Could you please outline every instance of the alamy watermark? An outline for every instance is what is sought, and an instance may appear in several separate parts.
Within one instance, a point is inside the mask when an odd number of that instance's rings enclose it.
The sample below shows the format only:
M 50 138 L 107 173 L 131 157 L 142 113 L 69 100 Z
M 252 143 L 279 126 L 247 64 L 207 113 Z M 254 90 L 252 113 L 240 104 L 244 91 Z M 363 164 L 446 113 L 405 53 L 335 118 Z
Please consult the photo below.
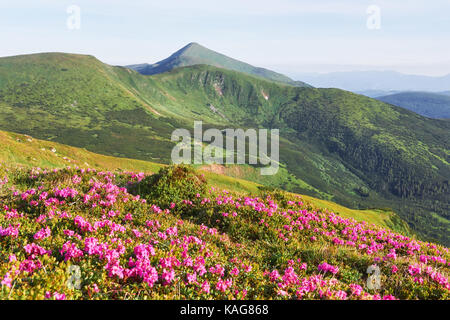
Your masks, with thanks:
M 177 129 L 173 131 L 171 138 L 172 142 L 178 142 L 176 146 L 172 149 L 171 158 L 172 162 L 176 164 L 244 164 L 259 165 L 263 166 L 261 169 L 261 175 L 273 175 L 277 173 L 279 168 L 279 129 L 269 129 L 227 129 L 221 130 L 213 128 L 208 129 L 203 132 L 203 126 L 202 121 L 195 121 L 193 139 L 188 129 Z M 269 130 L 270 132 L 270 150 L 268 149 L 269 139 Z M 210 143 L 204 147 L 204 142 Z
M 381 8 L 377 5 L 371 5 L 367 7 L 366 12 L 368 15 L 366 22 L 366 25 L 369 30 L 377 30 L 381 29 Z
M 67 272 L 69 276 L 69 277 L 66 282 L 66 286 L 70 289 L 72 290 L 77 289 L 75 290 L 80 290 L 81 286 L 81 270 L 79 266 L 77 265 L 71 265 L 67 268 Z
M 71 30 L 79 30 L 81 27 L 81 9 L 79 6 L 75 5 L 70 5 L 72 6 L 67 7 L 66 11 L 69 16 L 67 17 L 66 24 L 68 29 Z
M 381 287 L 381 276 L 380 268 L 376 265 L 370 265 L 367 269 L 367 274 L 369 275 L 366 282 L 367 288 L 374 290 L 379 290 Z

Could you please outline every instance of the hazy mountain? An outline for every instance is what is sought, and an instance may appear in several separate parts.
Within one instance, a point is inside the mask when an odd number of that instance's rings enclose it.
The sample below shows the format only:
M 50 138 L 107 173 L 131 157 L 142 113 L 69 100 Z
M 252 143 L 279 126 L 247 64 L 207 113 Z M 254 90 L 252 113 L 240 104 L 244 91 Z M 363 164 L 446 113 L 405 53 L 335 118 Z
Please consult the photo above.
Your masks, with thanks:
M 392 71 L 358 71 L 354 72 L 336 72 L 323 74 L 315 73 L 300 73 L 296 77 L 316 87 L 325 88 L 333 87 L 356 92 L 360 92 L 364 91 L 370 93 L 370 91 L 445 91 L 450 89 L 450 74 L 442 77 L 434 77 L 418 75 L 410 75 Z
M 60 142 L 103 154 L 168 163 L 173 145 L 171 134 L 176 127 L 192 130 L 193 120 L 203 120 L 204 127 L 227 128 L 280 128 L 280 170 L 276 175 L 263 178 L 255 174 L 252 179 L 267 185 L 319 197 L 357 208 L 392 207 L 423 237 L 439 239 L 442 243 L 450 243 L 446 221 L 450 220 L 449 212 L 450 146 L 450 122 L 423 117 L 413 112 L 360 95 L 337 89 L 320 89 L 289 86 L 238 72 L 205 65 L 180 67 L 164 73 L 146 76 L 128 68 L 108 66 L 91 56 L 50 53 L 0 58 L 0 130 L 29 134 L 37 138 Z
M 196 65 L 204 64 L 218 67 L 241 72 L 278 82 L 286 83 L 296 86 L 309 86 L 301 81 L 295 81 L 286 76 L 264 68 L 255 67 L 204 47 L 197 43 L 189 43 L 189 44 L 171 55 L 171 56 L 163 60 L 153 64 L 147 64 L 149 63 L 130 65 L 127 67 L 137 71 L 142 74 L 149 75 L 161 73 L 169 71 L 175 68 Z
M 441 94 L 426 92 L 403 92 L 385 96 L 377 97 L 378 100 L 408 109 L 422 115 L 432 118 L 450 118 L 450 96 Z
M 440 95 L 450 96 L 450 91 L 441 91 L 437 92 L 429 91 L 409 91 L 389 90 L 364 90 L 360 91 L 352 91 L 355 93 L 364 95 L 373 98 L 377 98 L 379 97 L 391 95 L 399 93 L 410 92 L 423 92 L 434 93 Z
M 393 94 L 400 93 L 401 91 L 394 90 L 390 91 L 380 90 L 364 90 L 360 91 L 352 91 L 355 93 L 360 94 L 373 98 L 382 97 L 380 96 L 385 96 Z

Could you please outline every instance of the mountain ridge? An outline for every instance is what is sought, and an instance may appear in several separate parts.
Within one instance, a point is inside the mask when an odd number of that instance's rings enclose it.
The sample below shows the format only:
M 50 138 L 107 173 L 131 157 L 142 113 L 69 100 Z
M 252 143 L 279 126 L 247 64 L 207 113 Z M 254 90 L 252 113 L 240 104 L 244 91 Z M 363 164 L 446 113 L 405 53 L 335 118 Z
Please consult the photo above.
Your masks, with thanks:
M 427 92 L 413 91 L 408 92 L 403 92 L 377 97 L 375 99 L 411 110 L 419 114 L 432 118 L 438 118 L 450 119 L 450 96 L 443 94 Z
M 129 65 L 127 67 L 137 71 L 142 74 L 147 75 L 151 75 L 166 72 L 175 68 L 203 64 L 241 72 L 278 82 L 285 83 L 296 86 L 310 86 L 300 81 L 295 81 L 284 75 L 267 69 L 253 66 L 249 64 L 227 56 L 215 51 L 209 49 L 195 42 L 191 42 L 168 57 L 160 61 L 153 64 L 147 64 L 149 63 Z

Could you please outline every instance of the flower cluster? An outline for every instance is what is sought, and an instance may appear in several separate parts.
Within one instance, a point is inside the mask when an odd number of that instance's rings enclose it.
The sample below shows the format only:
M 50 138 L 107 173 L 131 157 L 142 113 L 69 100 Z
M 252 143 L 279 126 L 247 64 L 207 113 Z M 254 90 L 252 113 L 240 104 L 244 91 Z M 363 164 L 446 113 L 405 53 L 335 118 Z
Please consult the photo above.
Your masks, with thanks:
M 336 213 L 314 210 L 299 196 L 289 195 L 287 200 L 276 201 L 270 196 L 246 196 L 212 188 L 207 195 L 198 194 L 189 199 L 172 202 L 165 206 L 156 200 L 150 204 L 145 194 L 130 193 L 128 189 L 144 180 L 145 174 L 128 172 L 109 172 L 69 167 L 64 169 L 46 170 L 37 167 L 27 172 L 27 186 L 9 190 L 8 196 L 0 199 L 0 276 L 2 288 L 0 298 L 61 299 L 121 299 L 131 297 L 141 299 L 344 299 L 418 299 L 423 298 L 448 299 L 450 291 L 448 276 L 450 266 L 448 249 L 438 245 L 423 242 L 374 225 L 345 218 Z M 381 268 L 382 286 L 379 291 L 366 287 L 366 268 L 375 263 Z M 74 289 L 66 284 L 74 277 L 68 270 L 74 265 L 81 269 L 81 289 Z M 6 180 L 14 184 L 14 176 Z

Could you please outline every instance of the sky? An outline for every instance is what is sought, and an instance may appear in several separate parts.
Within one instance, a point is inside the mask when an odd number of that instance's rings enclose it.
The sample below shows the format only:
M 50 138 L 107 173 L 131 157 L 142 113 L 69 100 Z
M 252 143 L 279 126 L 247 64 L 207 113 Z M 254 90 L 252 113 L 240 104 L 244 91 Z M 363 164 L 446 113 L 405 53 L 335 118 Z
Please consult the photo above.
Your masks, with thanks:
M 371 70 L 393 70 L 405 73 L 439 76 L 450 73 L 450 0 L 309 0 L 165 0 L 161 1 L 145 0 L 1 0 L 0 5 L 0 56 L 6 56 L 42 52 L 63 52 L 91 54 L 107 64 L 122 65 L 159 61 L 190 42 L 197 42 L 211 49 L 257 66 L 269 68 L 293 77 L 304 72 L 321 72 Z

